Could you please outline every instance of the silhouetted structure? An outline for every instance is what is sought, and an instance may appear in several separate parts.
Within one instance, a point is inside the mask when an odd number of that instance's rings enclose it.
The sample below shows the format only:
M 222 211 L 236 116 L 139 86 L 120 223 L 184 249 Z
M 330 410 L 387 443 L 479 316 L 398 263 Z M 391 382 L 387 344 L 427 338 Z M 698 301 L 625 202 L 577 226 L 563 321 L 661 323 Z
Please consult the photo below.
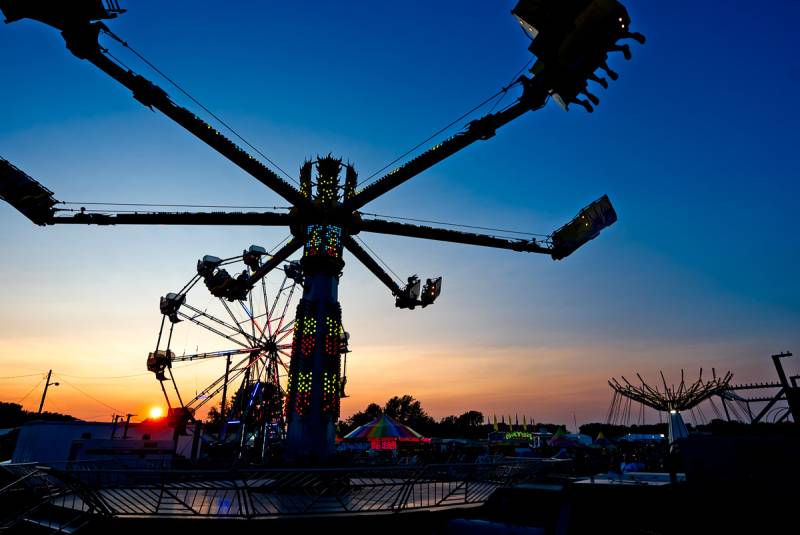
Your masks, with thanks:
M 793 422 L 797 423 L 800 419 L 800 387 L 798 383 L 800 376 L 794 376 L 788 377 L 783 367 L 781 360 L 794 355 L 788 351 L 770 356 L 774 364 L 779 380 L 774 382 L 730 385 L 726 390 L 719 394 L 727 421 L 731 421 L 731 412 L 736 411 L 735 407 L 737 404 L 744 409 L 744 414 L 737 415 L 753 424 L 768 420 L 777 423 L 787 421 L 791 415 Z M 759 395 L 748 397 L 741 396 L 739 392 L 763 391 L 772 390 L 772 395 Z M 764 404 L 759 411 L 754 414 L 751 404 Z M 778 405 L 780 401 L 785 401 L 787 405 Z
M 469 123 L 464 130 L 360 189 L 355 167 L 329 155 L 302 164 L 298 189 L 186 108 L 180 107 L 157 85 L 117 63 L 99 43 L 101 33 L 129 48 L 129 44 L 111 32 L 101 20 L 114 18 L 123 11 L 117 3 L 97 0 L 75 0 L 69 3 L 46 1 L 0 0 L 0 7 L 9 22 L 29 17 L 59 29 L 69 50 L 79 58 L 88 61 L 131 90 L 135 99 L 150 108 L 159 110 L 293 205 L 290 212 L 138 213 L 95 213 L 85 210 L 70 216 L 59 215 L 52 193 L 6 161 L 0 162 L 0 195 L 38 225 L 65 224 L 121 224 L 289 226 L 293 237 L 254 270 L 237 279 L 214 272 L 218 298 L 233 302 L 241 299 L 266 275 L 302 248 L 303 296 L 296 313 L 286 412 L 288 421 L 288 449 L 296 458 L 311 461 L 327 458 L 334 450 L 334 422 L 338 417 L 341 386 L 341 308 L 338 301 L 338 283 L 344 264 L 342 253 L 345 247 L 389 288 L 399 308 L 413 309 L 433 304 L 441 292 L 442 277 L 421 280 L 413 275 L 402 288 L 356 240 L 358 232 L 373 232 L 550 255 L 555 260 L 563 259 L 616 221 L 617 216 L 607 196 L 600 197 L 545 240 L 507 238 L 362 217 L 359 209 L 477 141 L 493 138 L 496 130 L 530 111 L 542 109 L 551 95 L 566 107 L 574 101 L 592 111 L 592 105 L 576 97 L 584 93 L 596 106 L 600 101 L 586 90 L 588 80 L 608 85 L 593 73 L 602 67 L 615 79 L 605 63 L 608 52 L 619 51 L 630 57 L 629 48 L 616 42 L 629 37 L 644 42 L 642 35 L 629 33 L 630 17 L 617 0 L 585 0 L 562 10 L 558 1 L 521 1 L 514 13 L 533 38 L 530 50 L 539 57 L 531 77 L 523 76 L 512 85 L 520 85 L 523 93 L 513 105 Z
M 733 375 L 729 372 L 722 377 L 718 377 L 712 368 L 712 379 L 708 381 L 703 381 L 703 372 L 701 368 L 698 380 L 689 385 L 685 382 L 684 371 L 681 369 L 681 381 L 677 387 L 673 385 L 669 386 L 662 371 L 661 375 L 663 391 L 648 385 L 640 375 L 636 374 L 640 381 L 640 386 L 632 384 L 622 375 L 622 384 L 613 377 L 608 383 L 614 391 L 614 399 L 612 403 L 612 412 L 620 397 L 627 398 L 659 411 L 668 413 L 669 433 L 669 440 L 670 444 L 689 435 L 680 412 L 690 410 L 703 401 L 726 391 Z

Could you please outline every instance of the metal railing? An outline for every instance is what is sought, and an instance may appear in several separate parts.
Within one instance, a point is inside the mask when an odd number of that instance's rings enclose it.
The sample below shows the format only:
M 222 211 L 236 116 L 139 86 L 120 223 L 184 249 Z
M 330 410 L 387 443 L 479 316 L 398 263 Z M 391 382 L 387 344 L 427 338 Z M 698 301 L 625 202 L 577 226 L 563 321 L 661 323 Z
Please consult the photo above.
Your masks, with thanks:
M 21 464 L 17 465 L 0 465 L 0 522 L 0 532 L 12 528 L 25 520 L 56 531 L 72 531 L 85 524 L 93 514 L 108 514 L 82 488 L 63 477 L 56 476 L 50 468 L 33 464 Z M 60 503 L 65 505 L 57 506 L 53 504 Z M 70 503 L 73 507 L 63 506 Z
M 391 513 L 428 509 L 477 506 L 483 504 L 496 489 L 536 477 L 559 466 L 557 461 L 521 460 L 487 464 L 452 464 L 417 466 L 364 467 L 313 469 L 286 468 L 282 469 L 188 470 L 119 469 L 68 465 L 44 468 L 31 465 L 9 465 L 2 467 L 7 471 L 35 471 L 38 477 L 47 478 L 58 490 L 53 493 L 41 493 L 41 499 L 52 507 L 81 513 L 123 517 L 178 517 L 267 518 L 273 517 Z

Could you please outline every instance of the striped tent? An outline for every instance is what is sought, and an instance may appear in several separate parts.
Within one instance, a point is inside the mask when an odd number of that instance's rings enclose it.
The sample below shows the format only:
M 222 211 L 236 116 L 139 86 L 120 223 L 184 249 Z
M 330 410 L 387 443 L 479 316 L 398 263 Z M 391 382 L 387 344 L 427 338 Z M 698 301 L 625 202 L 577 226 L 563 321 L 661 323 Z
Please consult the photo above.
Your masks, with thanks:
M 359 427 L 344 437 L 344 440 L 351 440 L 355 441 L 364 440 L 369 440 L 371 444 L 371 449 L 382 450 L 386 450 L 397 449 L 397 441 L 409 441 L 418 442 L 423 440 L 422 436 L 411 428 L 394 420 L 387 415 L 383 415 L 370 422 Z

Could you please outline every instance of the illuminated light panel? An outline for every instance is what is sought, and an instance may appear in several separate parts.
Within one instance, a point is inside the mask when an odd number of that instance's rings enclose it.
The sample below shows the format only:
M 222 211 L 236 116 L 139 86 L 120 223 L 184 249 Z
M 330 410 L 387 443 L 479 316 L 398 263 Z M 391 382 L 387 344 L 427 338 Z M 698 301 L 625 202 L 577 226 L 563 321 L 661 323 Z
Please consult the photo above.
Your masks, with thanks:
M 341 258 L 342 250 L 342 232 L 341 227 L 330 225 L 309 225 L 307 228 L 307 240 L 304 254 L 308 257 L 327 256 L 334 258 Z

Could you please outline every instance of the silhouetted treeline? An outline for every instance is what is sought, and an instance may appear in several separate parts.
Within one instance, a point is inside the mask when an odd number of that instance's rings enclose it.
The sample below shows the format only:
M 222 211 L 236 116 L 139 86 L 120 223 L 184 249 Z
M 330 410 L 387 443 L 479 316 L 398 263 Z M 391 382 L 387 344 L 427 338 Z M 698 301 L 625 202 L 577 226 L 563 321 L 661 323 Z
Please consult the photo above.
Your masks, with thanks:
M 348 419 L 340 421 L 338 425 L 339 435 L 343 436 L 360 426 L 370 422 L 382 414 L 386 414 L 395 420 L 408 426 L 426 437 L 478 439 L 485 439 L 490 432 L 494 431 L 494 422 L 482 413 L 474 410 L 470 410 L 458 415 L 447 416 L 437 421 L 426 413 L 420 401 L 410 395 L 391 397 L 383 406 L 376 403 L 370 403 L 365 409 L 354 414 Z M 523 430 L 523 424 L 504 422 L 497 423 L 498 431 Z M 535 430 L 543 429 L 552 433 L 565 426 L 553 424 L 542 424 L 536 423 Z M 527 429 L 532 431 L 535 427 L 531 424 L 527 424 Z
M 12 428 L 20 426 L 26 422 L 35 420 L 58 421 L 76 421 L 75 417 L 64 414 L 48 412 L 44 412 L 40 414 L 32 411 L 23 410 L 20 404 L 14 403 L 0 402 L 0 428 Z

